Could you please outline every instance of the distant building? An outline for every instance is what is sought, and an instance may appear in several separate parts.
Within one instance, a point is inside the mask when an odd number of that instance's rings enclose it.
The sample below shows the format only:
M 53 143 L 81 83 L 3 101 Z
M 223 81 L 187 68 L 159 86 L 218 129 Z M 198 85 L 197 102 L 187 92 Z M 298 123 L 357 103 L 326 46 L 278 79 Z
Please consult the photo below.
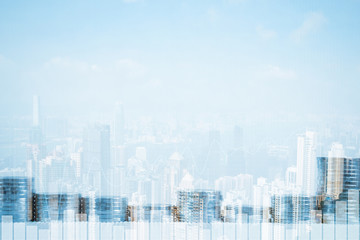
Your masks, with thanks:
M 238 175 L 233 177 L 229 176 L 224 176 L 219 178 L 215 180 L 215 190 L 220 192 L 225 196 L 227 192 L 235 191 L 239 193 L 243 202 L 243 204 L 251 204 L 253 201 L 253 176 L 249 174 L 240 174 Z
M 208 170 L 211 174 L 211 175 L 214 179 L 218 177 L 226 175 L 226 168 L 227 162 L 221 139 L 221 135 L 219 130 L 210 130 L 209 133 L 209 141 L 207 157 L 207 164 Z M 214 172 L 213 169 L 217 169 Z
M 231 149 L 228 153 L 227 155 L 227 159 L 226 174 L 230 176 L 234 176 L 240 173 L 244 173 L 247 172 L 247 165 L 246 160 L 244 157 L 244 146 L 243 133 L 243 129 L 239 126 L 235 126 L 233 130 L 233 145 Z
M 315 186 L 316 178 L 315 180 L 316 172 L 316 134 L 310 131 L 306 131 L 304 135 L 298 137 L 297 150 L 297 173 L 296 178 L 297 184 L 301 189 L 302 193 L 308 195 L 306 196 L 311 196 L 315 194 Z
M 114 132 L 113 132 L 115 140 L 115 144 L 116 146 L 123 145 L 125 141 L 125 129 L 124 112 L 123 105 L 121 102 L 117 102 L 116 105 L 115 109 L 114 126 L 113 128 Z
M 84 179 L 84 183 L 98 190 L 100 194 L 106 196 L 111 194 L 111 181 L 110 172 L 111 168 L 110 147 L 110 125 L 96 125 L 88 127 L 84 130 L 83 143 L 83 158 L 81 163 Z
M 296 175 L 297 169 L 294 167 L 289 167 L 286 169 L 285 182 L 287 187 L 291 189 L 294 189 L 296 186 Z

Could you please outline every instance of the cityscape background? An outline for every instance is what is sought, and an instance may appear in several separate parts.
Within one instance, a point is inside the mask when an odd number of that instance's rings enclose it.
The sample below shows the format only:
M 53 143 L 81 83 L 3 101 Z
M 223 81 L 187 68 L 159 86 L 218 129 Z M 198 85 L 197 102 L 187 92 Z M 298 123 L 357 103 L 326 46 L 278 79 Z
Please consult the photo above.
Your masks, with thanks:
M 3 124 L 1 152 L 3 168 L 0 172 L 0 211 L 3 224 L 15 223 L 61 223 L 86 224 L 103 223 L 115 224 L 130 223 L 143 223 L 160 224 L 185 223 L 199 227 L 196 231 L 199 239 L 209 235 L 209 228 L 202 228 L 208 224 L 254 224 L 260 227 L 253 230 L 264 235 L 256 235 L 277 239 L 298 237 L 305 232 L 311 236 L 311 230 L 305 226 L 319 225 L 359 227 L 360 164 L 358 135 L 355 127 L 347 131 L 336 129 L 343 128 L 341 124 L 332 128 L 325 126 L 314 131 L 306 129 L 287 138 L 291 144 L 262 143 L 254 150 L 247 139 L 246 127 L 239 124 L 217 125 L 201 122 L 194 124 L 184 122 L 158 123 L 151 119 L 143 120 L 132 126 L 127 120 L 124 105 L 120 102 L 115 103 L 111 119 L 80 125 L 74 120 L 47 116 L 42 109 L 40 97 L 35 94 L 32 99 L 32 115 L 23 117 L 18 121 L 8 120 L 8 125 Z M 279 224 L 287 226 L 276 230 L 263 224 Z M 136 234 L 148 232 L 141 224 L 140 230 L 136 228 Z M 98 233 L 90 231 L 85 235 L 92 239 Z M 181 232 L 171 236 L 181 236 L 188 232 L 182 228 Z M 345 239 L 350 234 L 347 229 L 337 231 L 345 233 Z M 64 236 L 75 236 L 74 228 Z M 286 235 L 286 229 L 294 229 L 294 233 Z M 236 236 L 236 230 L 230 230 L 231 236 Z M 263 233 L 264 226 L 272 232 Z
M 256 0 L 166 1 L 131 0 L 98 2 L 94 1 L 66 1 L 51 3 L 37 0 L 29 2 L 0 2 L 0 205 L 1 239 L 169 239 L 238 239 L 244 236 L 248 239 L 359 239 L 360 207 L 360 129 L 359 94 L 360 60 L 359 1 L 305 1 L 297 2 Z

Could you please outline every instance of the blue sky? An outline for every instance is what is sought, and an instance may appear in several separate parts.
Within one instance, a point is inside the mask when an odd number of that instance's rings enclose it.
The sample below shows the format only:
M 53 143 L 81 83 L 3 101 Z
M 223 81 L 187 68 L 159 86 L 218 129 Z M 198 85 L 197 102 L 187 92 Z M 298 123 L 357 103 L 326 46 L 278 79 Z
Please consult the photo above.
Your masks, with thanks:
M 197 113 L 256 114 L 260 112 L 310 114 L 359 114 L 360 60 L 360 1 L 272 1 L 262 0 L 172 1 L 129 0 L 123 1 L 0 1 L 0 85 L 2 92 L 0 107 L 3 114 L 20 114 L 31 107 L 31 95 L 36 94 L 40 95 L 48 109 L 57 109 L 62 112 L 76 113 L 96 110 L 101 111 L 112 109 L 115 101 L 120 100 L 129 108 L 145 112 L 183 112 L 187 114 Z

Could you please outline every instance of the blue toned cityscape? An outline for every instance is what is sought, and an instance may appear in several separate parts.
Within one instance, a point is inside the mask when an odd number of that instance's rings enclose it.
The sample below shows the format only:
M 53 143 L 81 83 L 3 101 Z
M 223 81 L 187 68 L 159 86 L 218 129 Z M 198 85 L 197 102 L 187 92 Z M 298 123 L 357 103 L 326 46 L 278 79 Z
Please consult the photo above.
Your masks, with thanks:
M 296 155 L 293 167 L 281 164 L 274 168 L 261 161 L 251 163 L 247 158 L 253 158 L 246 145 L 244 128 L 236 125 L 222 131 L 212 128 L 205 130 L 196 126 L 180 130 L 167 125 L 165 134 L 150 122 L 135 125 L 143 127 L 141 131 L 125 126 L 125 110 L 121 103 L 115 103 L 113 118 L 107 123 L 86 124 L 82 130 L 75 129 L 70 120 L 44 117 L 39 96 L 33 96 L 32 116 L 3 124 L 1 149 L 4 163 L 9 164 L 0 171 L 0 207 L 2 239 L 358 239 L 360 220 L 360 157 L 346 157 L 360 155 L 359 134 L 347 133 L 338 135 L 327 128 L 321 132 L 307 131 L 295 135 L 290 146 L 267 144 L 265 157 L 274 163 L 285 162 L 292 155 Z M 345 141 L 346 145 L 332 141 L 334 137 Z M 266 176 L 250 174 L 254 169 Z M 295 154 L 291 153 L 291 145 L 296 146 Z
M 19 1 L 0 1 L 0 240 L 360 240 L 360 0 L 337 1 L 199 0 L 127 0 Z

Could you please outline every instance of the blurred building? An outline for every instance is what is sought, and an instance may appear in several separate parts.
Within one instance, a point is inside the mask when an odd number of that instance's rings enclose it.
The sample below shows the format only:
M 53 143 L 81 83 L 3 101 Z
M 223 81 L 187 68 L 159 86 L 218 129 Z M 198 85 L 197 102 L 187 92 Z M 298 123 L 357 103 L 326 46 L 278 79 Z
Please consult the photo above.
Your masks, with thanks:
M 360 158 L 352 158 L 338 157 L 334 158 L 330 157 L 317 157 L 318 165 L 318 185 L 317 194 L 319 195 L 328 196 L 335 199 L 339 199 L 341 193 L 346 193 L 350 190 L 360 190 Z
M 223 147 L 223 145 L 221 139 L 221 135 L 219 130 L 210 130 L 209 133 L 209 138 L 208 142 L 209 142 L 208 148 L 207 159 L 207 165 L 210 176 L 214 179 L 218 177 L 226 175 L 226 169 L 227 161 Z M 214 172 L 213 169 L 217 169 Z
M 316 188 L 316 184 L 314 184 L 316 181 L 316 136 L 315 132 L 308 131 L 303 135 L 298 137 L 297 150 L 297 169 L 296 180 L 297 184 L 301 189 L 302 193 L 308 196 L 314 195 Z
M 296 224 L 300 222 L 309 222 L 311 218 L 311 210 L 315 208 L 315 198 L 304 195 L 296 194 L 276 194 L 272 196 L 271 203 L 270 213 L 272 222 L 277 223 L 292 224 Z
M 220 192 L 216 191 L 200 191 L 193 190 L 195 191 L 179 191 L 177 197 L 177 205 L 179 213 L 179 218 L 180 222 L 199 223 L 199 222 L 210 223 L 214 221 L 221 221 L 221 208 L 222 196 Z
M 360 220 L 359 209 L 359 205 L 360 191 L 357 189 L 350 189 L 352 190 L 348 190 L 348 192 L 340 196 L 340 199 L 346 199 L 347 201 L 347 223 L 350 224 L 359 224 Z
M 5 216 L 11 215 L 13 218 L 13 222 L 26 222 L 31 215 L 29 212 L 29 208 L 31 205 L 29 201 L 31 196 L 32 188 L 31 182 L 28 178 L 24 177 L 0 177 L 0 217 Z
M 296 185 L 296 174 L 297 170 L 296 167 L 289 167 L 286 169 L 285 180 L 286 186 L 291 189 L 295 189 Z
M 32 200 L 32 205 L 33 217 L 32 221 L 40 222 L 59 221 L 75 221 L 76 216 L 79 212 L 79 208 L 80 194 L 34 194 Z
M 271 203 L 271 208 L 270 213 L 272 217 L 272 221 L 275 223 L 284 223 L 288 224 L 293 223 L 294 216 L 294 207 L 293 196 L 291 195 L 284 195 L 278 194 L 280 195 L 276 195 L 272 196 Z
M 176 217 L 174 214 L 174 206 L 168 205 L 156 204 L 156 205 L 134 206 L 129 206 L 128 209 L 128 221 L 135 222 L 173 222 Z
M 127 198 L 121 197 L 98 197 L 100 198 L 96 198 L 96 201 L 95 212 L 98 217 L 100 222 L 123 222 L 127 220 L 128 201 Z
M 79 197 L 78 206 L 78 211 L 76 215 L 76 221 L 87 221 L 89 220 L 88 216 L 89 216 L 91 211 L 90 208 L 90 199 L 89 197 L 85 197 L 81 196 Z
M 223 222 L 236 222 L 239 210 L 238 206 L 231 205 L 227 205 L 223 207 L 221 211 L 221 218 Z
M 226 169 L 227 171 L 227 175 L 234 176 L 240 173 L 244 173 L 247 172 L 247 165 L 246 160 L 244 156 L 244 146 L 243 133 L 243 129 L 239 126 L 235 126 L 233 130 L 233 145 L 232 149 L 228 152 L 228 156 Z
M 334 223 L 335 221 L 335 200 L 332 199 L 328 197 L 327 197 L 321 202 L 322 218 L 322 222 L 325 223 Z
M 121 102 L 117 102 L 116 105 L 115 109 L 114 124 L 113 131 L 114 129 L 113 136 L 114 134 L 115 144 L 116 146 L 123 145 L 125 141 L 125 129 L 124 112 L 123 105 Z
M 111 168 L 110 147 L 110 125 L 96 125 L 88 127 L 84 130 L 83 141 L 83 158 L 81 163 L 83 174 L 85 184 L 94 188 L 101 194 L 105 196 L 111 194 L 111 176 L 110 172 Z
M 347 223 L 354 224 L 359 222 L 359 201 L 360 179 L 360 158 L 351 158 L 345 157 L 343 146 L 338 143 L 333 143 L 331 149 L 328 153 L 328 157 L 317 157 L 318 177 L 317 194 L 322 197 L 321 208 L 323 215 L 323 223 Z

